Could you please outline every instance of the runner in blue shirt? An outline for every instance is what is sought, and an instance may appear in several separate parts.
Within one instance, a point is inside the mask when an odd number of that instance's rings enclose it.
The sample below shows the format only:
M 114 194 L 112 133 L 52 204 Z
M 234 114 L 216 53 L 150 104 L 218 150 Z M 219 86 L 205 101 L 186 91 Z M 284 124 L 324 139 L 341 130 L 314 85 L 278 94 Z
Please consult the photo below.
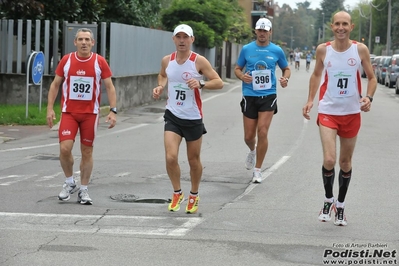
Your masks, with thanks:
M 243 96 L 240 104 L 243 115 L 244 133 L 244 140 L 250 151 L 247 156 L 245 165 L 248 170 L 253 170 L 253 177 L 252 182 L 259 183 L 262 181 L 261 169 L 268 147 L 268 143 L 267 134 L 274 114 L 277 113 L 277 98 L 276 94 L 277 80 L 275 71 L 277 64 L 282 71 L 282 76 L 278 80 L 280 84 L 283 88 L 287 86 L 289 78 L 291 74 L 285 55 L 282 49 L 270 41 L 270 37 L 272 33 L 272 22 L 266 18 L 262 18 L 257 21 L 255 28 L 256 40 L 244 46 L 241 51 L 234 70 L 236 77 L 242 80 L 242 92 Z

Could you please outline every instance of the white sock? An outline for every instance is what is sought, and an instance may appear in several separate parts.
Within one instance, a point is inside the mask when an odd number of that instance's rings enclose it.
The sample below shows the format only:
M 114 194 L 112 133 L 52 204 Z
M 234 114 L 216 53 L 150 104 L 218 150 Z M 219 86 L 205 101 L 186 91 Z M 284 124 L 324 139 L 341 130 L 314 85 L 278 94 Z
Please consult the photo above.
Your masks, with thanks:
M 334 201 L 334 197 L 330 198 L 325 198 L 325 202 L 333 203 Z
M 86 185 L 81 185 L 80 188 L 80 190 L 88 190 L 88 186 Z
M 336 203 L 336 207 L 339 208 L 344 208 L 345 204 L 343 201 L 342 203 L 338 201 Z
M 69 184 L 74 184 L 75 183 L 74 180 L 73 176 L 69 177 L 67 177 L 65 182 Z
M 261 168 L 254 168 L 254 172 L 261 172 Z

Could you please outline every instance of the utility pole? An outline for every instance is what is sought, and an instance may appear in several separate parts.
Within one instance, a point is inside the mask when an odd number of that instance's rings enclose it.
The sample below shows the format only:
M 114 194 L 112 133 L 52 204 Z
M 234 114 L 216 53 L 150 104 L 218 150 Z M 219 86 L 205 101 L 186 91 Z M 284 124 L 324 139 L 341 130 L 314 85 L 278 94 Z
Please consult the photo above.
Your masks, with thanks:
M 291 28 L 291 37 L 290 48 L 292 51 L 293 47 L 293 26 L 289 27 Z
M 359 9 L 359 42 L 361 42 L 361 19 L 360 6 Z
M 325 33 L 324 24 L 325 18 L 325 14 L 326 13 L 322 12 L 323 18 L 323 23 L 322 28 L 323 26 L 322 31 L 322 42 L 324 42 Z
M 387 55 L 390 55 L 391 45 L 391 0 L 387 0 L 388 2 L 388 17 L 387 34 L 387 43 L 386 45 L 387 49 Z
M 369 3 L 370 11 L 370 20 L 369 33 L 368 48 L 371 52 L 371 45 L 372 29 L 372 9 L 371 2 Z

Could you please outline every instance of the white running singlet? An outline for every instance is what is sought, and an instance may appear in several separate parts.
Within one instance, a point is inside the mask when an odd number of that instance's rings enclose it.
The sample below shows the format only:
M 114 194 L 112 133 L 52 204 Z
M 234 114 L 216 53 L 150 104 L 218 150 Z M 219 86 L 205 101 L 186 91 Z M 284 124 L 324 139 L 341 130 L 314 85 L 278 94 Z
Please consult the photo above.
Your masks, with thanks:
M 360 113 L 361 84 L 359 68 L 361 64 L 361 60 L 358 53 L 357 42 L 353 41 L 351 47 L 343 52 L 338 52 L 333 49 L 330 42 L 326 43 L 326 55 L 324 61 L 324 74 L 321 83 L 319 98 L 318 112 L 320 113 L 334 115 L 346 115 Z
M 166 108 L 172 112 L 177 118 L 191 120 L 202 119 L 202 111 L 201 88 L 190 89 L 186 84 L 187 80 L 193 78 L 197 80 L 201 80 L 203 76 L 198 73 L 195 63 L 198 55 L 196 53 L 192 52 L 187 60 L 181 65 L 177 63 L 176 56 L 176 51 L 170 55 L 170 60 L 166 70 L 165 69 L 168 79 L 168 98 Z

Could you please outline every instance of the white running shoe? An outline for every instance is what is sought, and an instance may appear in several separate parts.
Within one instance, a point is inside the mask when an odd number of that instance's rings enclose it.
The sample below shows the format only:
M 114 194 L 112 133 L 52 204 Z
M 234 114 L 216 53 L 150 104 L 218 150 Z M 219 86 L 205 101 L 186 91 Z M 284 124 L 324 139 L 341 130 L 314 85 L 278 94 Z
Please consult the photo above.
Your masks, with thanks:
M 344 213 L 344 208 L 336 208 L 336 211 L 334 224 L 338 226 L 346 226 L 347 224 L 346 217 Z
M 249 152 L 247 155 L 245 163 L 245 166 L 247 170 L 250 170 L 254 168 L 256 160 L 256 153 Z
M 70 194 L 72 194 L 78 190 L 76 183 L 70 184 L 65 182 L 61 191 L 58 196 L 58 199 L 61 200 L 66 201 L 70 199 Z
M 334 202 L 325 201 L 323 207 L 320 211 L 318 218 L 319 220 L 323 222 L 327 222 L 331 220 L 331 215 L 333 210 L 336 211 L 335 205 Z
M 84 190 L 80 190 L 78 194 L 78 198 L 77 200 L 80 204 L 85 205 L 92 205 L 92 200 L 89 196 L 88 191 L 87 189 L 82 189 Z
M 255 183 L 261 183 L 262 181 L 262 175 L 260 171 L 258 172 L 259 171 L 254 171 L 253 174 L 252 182 Z

